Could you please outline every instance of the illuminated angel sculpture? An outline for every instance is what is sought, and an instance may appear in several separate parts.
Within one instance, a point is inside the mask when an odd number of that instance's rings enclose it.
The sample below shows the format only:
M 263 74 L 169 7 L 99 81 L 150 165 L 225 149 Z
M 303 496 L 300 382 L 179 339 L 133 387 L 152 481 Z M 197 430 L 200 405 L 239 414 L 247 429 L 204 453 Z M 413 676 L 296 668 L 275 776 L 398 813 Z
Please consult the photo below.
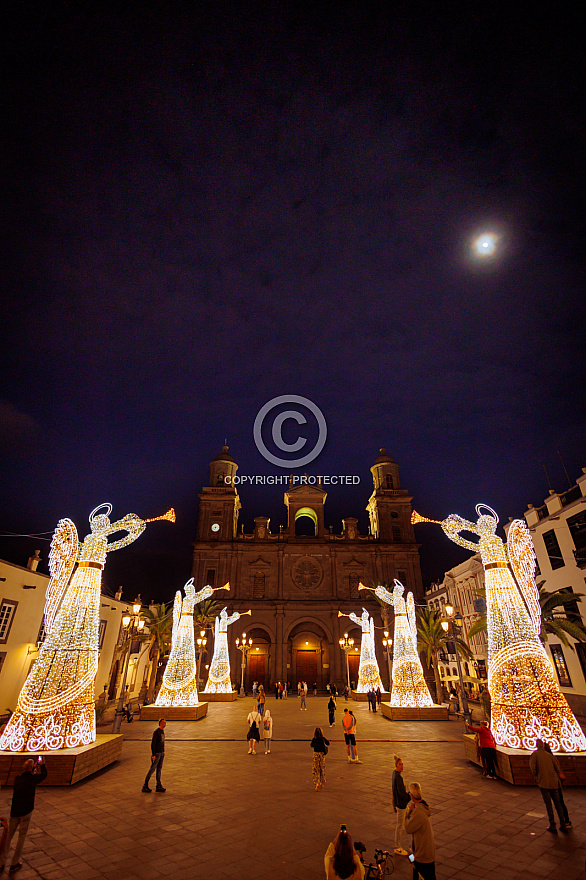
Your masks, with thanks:
M 376 658 L 374 632 L 374 620 L 370 618 L 368 610 L 364 609 L 360 618 L 353 612 L 347 615 L 352 621 L 361 627 L 362 631 L 361 649 L 357 693 L 365 693 L 380 686 L 382 692 L 384 689 L 380 675 Z
M 536 560 L 530 534 L 523 520 L 513 520 L 508 532 L 507 547 L 496 534 L 498 515 L 489 507 L 481 504 L 476 507 L 477 523 L 467 521 L 454 513 L 440 523 L 447 536 L 456 543 L 474 552 L 480 552 L 485 572 L 488 644 L 488 683 L 491 696 L 491 729 L 498 744 L 512 748 L 534 750 L 538 737 L 548 743 L 553 751 L 573 752 L 586 750 L 586 739 L 557 683 L 552 665 L 540 640 L 541 609 L 534 577 Z M 479 540 L 475 542 L 461 536 L 462 531 L 477 535 Z M 426 521 L 415 513 L 412 521 Z
M 98 666 L 101 581 L 107 554 L 130 544 L 139 537 L 150 520 L 143 520 L 133 513 L 114 523 L 110 523 L 111 504 L 104 504 L 94 509 L 89 518 L 91 532 L 80 544 L 74 523 L 69 519 L 60 519 L 53 537 L 49 559 L 51 577 L 47 588 L 44 615 L 45 641 L 20 693 L 16 708 L 0 738 L 0 750 L 27 751 L 55 750 L 89 744 L 95 741 L 95 679 Z M 120 540 L 109 542 L 107 537 L 118 532 L 127 532 Z M 169 511 L 163 518 L 175 521 L 174 511 Z
M 394 646 L 392 676 L 392 689 L 390 705 L 394 707 L 432 707 L 433 702 L 423 675 L 423 671 L 417 648 L 417 628 L 413 592 L 408 592 L 406 602 L 403 597 L 404 585 L 395 578 L 392 594 L 380 585 L 374 591 L 376 596 L 383 601 L 394 606 Z
M 194 580 L 192 577 L 184 586 L 185 598 L 182 599 L 181 590 L 176 592 L 173 610 L 173 621 L 171 650 L 163 678 L 163 682 L 155 702 L 155 706 L 166 707 L 196 706 L 199 702 L 197 686 L 197 667 L 195 649 L 193 614 L 195 605 L 213 595 L 214 589 L 208 585 L 196 594 L 193 584 Z M 230 589 L 228 585 L 218 589 Z
M 215 618 L 215 628 L 214 651 L 207 682 L 204 693 L 232 693 L 232 688 L 228 648 L 227 633 L 228 626 L 237 621 L 242 615 L 236 611 L 229 617 L 227 613 L 227 607 L 221 611 L 220 616 Z M 250 610 L 242 614 L 251 614 Z

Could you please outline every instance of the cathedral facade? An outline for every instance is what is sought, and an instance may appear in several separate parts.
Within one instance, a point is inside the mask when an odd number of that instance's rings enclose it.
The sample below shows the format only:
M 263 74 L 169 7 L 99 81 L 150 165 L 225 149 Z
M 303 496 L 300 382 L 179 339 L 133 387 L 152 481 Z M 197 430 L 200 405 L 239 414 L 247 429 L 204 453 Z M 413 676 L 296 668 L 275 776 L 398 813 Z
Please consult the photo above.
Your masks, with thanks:
M 327 494 L 322 485 L 290 485 L 284 494 L 288 523 L 272 533 L 268 516 L 256 516 L 254 531 L 247 535 L 238 524 L 241 502 L 234 481 L 238 467 L 226 445 L 210 464 L 210 482 L 201 492 L 192 571 L 197 589 L 207 584 L 218 587 L 230 581 L 231 593 L 216 593 L 217 602 L 228 605 L 229 611 L 253 612 L 227 632 L 233 683 L 240 685 L 242 656 L 234 642 L 244 632 L 254 643 L 245 668 L 245 687 L 257 680 L 269 688 L 277 681 L 289 681 L 294 687 L 300 679 L 324 689 L 328 681 L 343 686 L 347 679 L 346 658 L 338 643 L 346 632 L 355 639 L 355 647 L 349 656 L 350 681 L 357 681 L 361 631 L 340 613 L 361 612 L 363 606 L 369 609 L 377 627 L 377 654 L 383 682 L 389 684 L 381 641 L 383 636 L 379 603 L 369 591 L 357 591 L 360 582 L 369 587 L 399 579 L 420 598 L 423 594 L 418 547 L 411 522 L 411 496 L 400 484 L 399 468 L 383 448 L 371 469 L 374 486 L 366 507 L 369 514 L 369 534 L 359 534 L 357 517 L 344 517 L 339 535 L 323 524 Z

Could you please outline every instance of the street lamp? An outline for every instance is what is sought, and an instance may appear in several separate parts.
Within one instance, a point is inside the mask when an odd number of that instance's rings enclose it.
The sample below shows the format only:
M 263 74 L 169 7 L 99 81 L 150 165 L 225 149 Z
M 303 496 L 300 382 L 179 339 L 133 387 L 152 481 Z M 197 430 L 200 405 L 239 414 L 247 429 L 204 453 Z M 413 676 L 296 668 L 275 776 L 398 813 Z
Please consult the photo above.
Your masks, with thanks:
M 200 670 L 201 658 L 205 651 L 205 647 L 207 643 L 207 639 L 205 637 L 205 631 L 200 631 L 200 637 L 196 640 L 197 648 L 197 687 L 199 690 Z
M 125 714 L 124 707 L 124 700 L 132 640 L 137 634 L 143 630 L 145 623 L 144 619 L 139 618 L 142 605 L 138 597 L 132 607 L 133 615 L 127 614 L 122 618 L 122 624 L 128 640 L 128 649 L 124 665 L 124 669 L 119 698 L 114 719 L 112 733 L 119 734 L 122 720 Z
M 242 642 L 238 637 L 235 641 L 237 649 L 242 652 L 241 677 L 240 696 L 245 697 L 244 682 L 244 677 L 247 657 L 252 649 L 253 640 L 250 638 L 247 643 L 246 637 L 246 633 L 242 633 Z
M 347 682 L 349 691 L 351 691 L 350 675 L 349 670 L 349 652 L 353 649 L 354 643 L 354 639 L 348 639 L 348 633 L 344 633 L 344 637 L 339 640 L 339 644 L 340 648 L 344 651 L 346 656 L 347 676 Z
M 391 694 L 392 686 L 391 656 L 393 640 L 389 636 L 389 632 L 384 630 L 384 637 L 382 641 L 383 649 L 387 659 L 388 670 L 389 690 Z
M 444 632 L 448 633 L 454 644 L 461 694 L 462 708 L 465 719 L 470 716 L 468 702 L 464 685 L 459 653 L 458 653 L 456 640 L 458 637 L 456 627 L 462 628 L 462 618 L 459 612 L 456 613 L 454 607 L 450 604 L 446 604 L 444 609 L 447 616 L 440 621 Z

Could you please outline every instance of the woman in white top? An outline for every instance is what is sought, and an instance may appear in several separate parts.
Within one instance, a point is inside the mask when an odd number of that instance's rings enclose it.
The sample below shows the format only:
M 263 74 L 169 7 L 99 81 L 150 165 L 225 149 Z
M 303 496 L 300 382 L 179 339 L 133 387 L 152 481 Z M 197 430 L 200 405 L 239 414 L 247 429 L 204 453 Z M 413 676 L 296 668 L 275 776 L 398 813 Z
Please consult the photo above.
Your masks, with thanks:
M 273 734 L 273 720 L 269 709 L 267 709 L 264 714 L 263 721 L 263 734 L 265 749 L 265 755 L 271 752 L 271 742 Z

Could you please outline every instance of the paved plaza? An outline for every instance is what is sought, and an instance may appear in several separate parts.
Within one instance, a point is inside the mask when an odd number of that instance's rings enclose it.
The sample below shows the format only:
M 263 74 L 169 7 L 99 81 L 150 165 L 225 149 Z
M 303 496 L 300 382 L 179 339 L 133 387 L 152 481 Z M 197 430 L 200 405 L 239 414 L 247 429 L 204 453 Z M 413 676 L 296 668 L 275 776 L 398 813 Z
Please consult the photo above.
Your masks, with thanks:
M 248 756 L 245 738 L 250 698 L 227 704 L 210 704 L 208 717 L 198 722 L 168 722 L 163 780 L 167 793 L 142 794 L 141 788 L 150 760 L 150 738 L 156 724 L 148 722 L 123 723 L 124 744 L 122 760 L 72 788 L 40 788 L 18 878 L 144 880 L 163 877 L 256 880 L 260 877 L 290 880 L 324 880 L 323 855 L 343 821 L 354 838 L 365 843 L 370 858 L 376 845 L 392 850 L 395 815 L 391 808 L 390 785 L 394 751 L 405 760 L 405 782 L 419 781 L 433 812 L 438 878 L 556 878 L 571 880 L 586 875 L 586 794 L 582 788 L 568 789 L 565 796 L 574 827 L 568 836 L 548 834 L 545 810 L 538 789 L 484 780 L 478 767 L 465 760 L 461 738 L 463 722 L 392 722 L 368 712 L 367 703 L 350 703 L 358 718 L 358 747 L 362 765 L 348 765 L 340 721 L 345 701 L 340 700 L 335 729 L 327 726 L 326 697 L 308 698 L 308 711 L 301 712 L 297 698 L 279 701 L 269 697 L 267 704 L 274 716 L 274 741 L 270 755 Z M 332 742 L 326 761 L 327 783 L 321 792 L 313 790 L 311 774 L 312 752 L 308 744 L 317 723 Z M 413 870 L 405 857 L 395 857 L 395 877 L 411 880 Z M 12 790 L 6 787 L 0 794 L 3 815 L 8 815 Z

